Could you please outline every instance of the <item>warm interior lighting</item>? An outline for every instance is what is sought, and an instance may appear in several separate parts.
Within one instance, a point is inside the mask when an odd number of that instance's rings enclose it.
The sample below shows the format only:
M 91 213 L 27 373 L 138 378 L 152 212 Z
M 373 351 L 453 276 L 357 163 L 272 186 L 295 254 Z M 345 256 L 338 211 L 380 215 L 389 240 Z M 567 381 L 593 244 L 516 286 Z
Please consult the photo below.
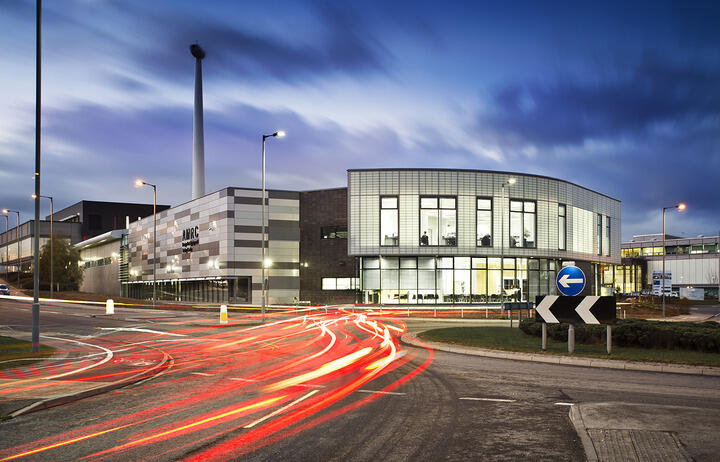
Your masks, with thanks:
M 282 130 L 279 131 L 274 135 L 280 138 L 281 138 L 286 136 L 286 132 Z
M 273 261 L 269 258 L 266 258 L 264 261 L 264 265 L 266 268 L 272 266 Z
M 677 206 L 678 210 L 681 211 L 685 210 L 686 206 L 686 204 L 684 203 L 679 203 Z

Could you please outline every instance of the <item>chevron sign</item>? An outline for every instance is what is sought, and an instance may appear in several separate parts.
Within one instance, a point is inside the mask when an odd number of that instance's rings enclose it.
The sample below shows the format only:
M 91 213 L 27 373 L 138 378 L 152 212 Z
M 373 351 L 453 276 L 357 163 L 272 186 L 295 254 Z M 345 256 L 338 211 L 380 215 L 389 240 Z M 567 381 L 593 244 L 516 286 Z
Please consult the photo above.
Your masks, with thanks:
M 614 296 L 564 296 L 548 295 L 536 297 L 536 320 L 547 323 L 594 324 L 614 324 L 616 319 L 616 301 Z

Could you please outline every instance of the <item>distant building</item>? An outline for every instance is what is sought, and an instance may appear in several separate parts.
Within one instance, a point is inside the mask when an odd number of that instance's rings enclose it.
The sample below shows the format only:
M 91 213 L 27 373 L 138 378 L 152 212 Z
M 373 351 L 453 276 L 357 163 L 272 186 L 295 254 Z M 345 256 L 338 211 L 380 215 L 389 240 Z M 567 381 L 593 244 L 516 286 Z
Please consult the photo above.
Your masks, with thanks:
M 671 283 L 673 291 L 686 287 L 703 288 L 706 296 L 717 297 L 720 271 L 720 236 L 702 236 L 694 238 L 685 238 L 666 234 L 665 245 L 665 271 L 671 275 Z M 650 291 L 653 281 L 653 272 L 661 275 L 663 249 L 662 234 L 635 235 L 632 240 L 621 244 L 622 266 L 615 268 L 617 290 L 623 293 Z
M 84 200 L 63 209 L 53 212 L 53 233 L 57 236 L 63 236 L 72 244 L 77 243 L 109 231 L 126 228 L 129 223 L 153 214 L 153 204 L 145 204 L 91 201 Z M 19 229 L 12 227 L 14 217 L 12 213 L 9 218 L 10 229 L 4 233 L 0 234 L 0 273 L 5 273 L 6 267 L 9 272 L 16 272 L 19 268 L 22 273 L 31 272 L 33 257 L 33 250 L 34 220 L 30 220 L 21 224 Z M 40 245 L 41 249 L 50 238 L 50 214 L 45 219 L 40 221 Z M 166 205 L 157 205 L 158 212 L 170 207 Z

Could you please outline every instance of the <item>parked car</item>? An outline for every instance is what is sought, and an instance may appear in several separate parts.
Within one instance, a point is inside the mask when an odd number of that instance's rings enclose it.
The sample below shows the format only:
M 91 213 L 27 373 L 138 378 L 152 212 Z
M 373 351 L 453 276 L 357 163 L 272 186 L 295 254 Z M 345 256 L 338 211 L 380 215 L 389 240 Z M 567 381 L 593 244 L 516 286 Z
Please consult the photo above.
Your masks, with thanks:
M 7 285 L 5 284 L 0 284 L 0 295 L 10 295 L 10 291 Z

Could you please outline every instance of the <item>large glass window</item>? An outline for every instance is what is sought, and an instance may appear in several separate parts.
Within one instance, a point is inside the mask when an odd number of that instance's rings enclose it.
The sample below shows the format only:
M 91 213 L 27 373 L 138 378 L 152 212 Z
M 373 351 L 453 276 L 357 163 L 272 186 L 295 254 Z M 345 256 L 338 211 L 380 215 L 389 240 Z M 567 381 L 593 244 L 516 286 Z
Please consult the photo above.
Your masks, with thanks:
M 457 246 L 457 235 L 456 231 L 457 223 L 456 197 L 421 197 L 420 202 L 420 245 L 428 245 Z
M 534 248 L 537 246 L 536 241 L 536 203 L 533 201 L 511 200 L 510 203 L 510 247 L 521 247 Z
M 558 250 L 567 250 L 566 236 L 566 232 L 567 228 L 566 223 L 566 205 L 562 204 L 558 204 Z
M 603 245 L 603 235 L 602 220 L 602 216 L 601 214 L 597 214 L 597 243 L 598 255 L 602 255 L 603 253 L 602 249 Z
M 395 246 L 399 245 L 399 239 L 398 230 L 399 226 L 398 203 L 398 197 L 394 196 L 390 197 L 381 197 L 380 230 L 380 246 Z
M 477 198 L 477 246 L 486 247 L 492 246 L 492 198 Z
M 605 220 L 605 236 L 604 251 L 604 255 L 609 256 L 610 256 L 610 242 L 611 224 L 610 217 L 606 215 Z

